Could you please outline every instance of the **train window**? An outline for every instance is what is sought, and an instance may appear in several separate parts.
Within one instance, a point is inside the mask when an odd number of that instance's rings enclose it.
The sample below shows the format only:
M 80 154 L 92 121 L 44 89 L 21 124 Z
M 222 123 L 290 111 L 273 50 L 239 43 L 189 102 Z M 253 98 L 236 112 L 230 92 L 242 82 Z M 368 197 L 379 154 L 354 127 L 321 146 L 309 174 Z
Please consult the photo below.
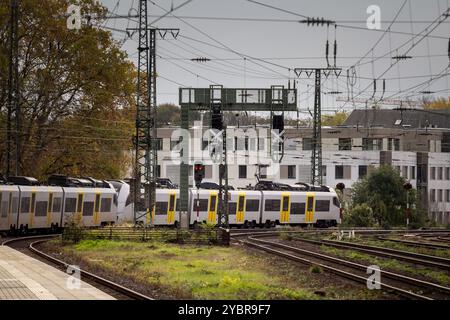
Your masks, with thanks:
M 30 197 L 23 197 L 22 199 L 21 197 L 20 213 L 28 213 L 30 210 Z
M 337 197 L 333 197 L 333 205 L 334 205 L 339 208 L 340 208 L 340 203 Z
M 193 210 L 195 211 L 199 211 L 203 212 L 207 211 L 208 207 L 208 200 L 206 199 L 199 199 L 199 202 L 197 206 L 197 199 L 194 199 Z
M 83 194 L 78 194 L 77 207 L 76 212 L 81 212 L 82 210 L 81 205 L 82 207 L 83 199 Z
M 167 213 L 168 203 L 166 202 L 156 202 L 155 205 L 155 214 L 158 215 L 166 215 Z
M 306 203 L 302 203 L 292 202 L 291 205 L 291 214 L 297 214 L 304 215 L 305 213 L 305 211 Z
M 94 210 L 95 212 L 99 212 L 100 208 L 100 194 L 96 194 L 95 199 L 95 203 Z
M 246 204 L 246 211 L 251 212 L 255 212 L 259 211 L 259 200 L 251 199 L 247 199 Z
M 37 201 L 36 203 L 35 216 L 40 217 L 47 216 L 48 201 Z
M 229 215 L 236 215 L 236 210 L 237 206 L 236 202 L 229 202 L 228 205 L 228 209 Z
M 315 211 L 320 211 L 324 212 L 325 211 L 329 211 L 330 207 L 330 201 L 328 200 L 316 200 Z
M 111 211 L 112 199 L 110 198 L 102 198 L 101 201 L 101 205 L 100 209 L 102 213 L 109 212 Z
M 13 197 L 12 204 L 12 211 L 13 213 L 17 213 L 18 209 L 18 201 L 19 203 L 18 197 Z
M 289 197 L 285 196 L 283 198 L 283 211 L 289 211 Z
M 66 198 L 65 203 L 65 212 L 67 213 L 71 213 L 75 212 L 76 208 L 76 198 Z
M 130 205 L 132 202 L 131 193 L 129 193 L 126 200 L 125 205 L 126 206 Z
M 175 195 L 170 195 L 169 200 L 169 211 L 174 211 L 175 203 Z
M 267 199 L 265 202 L 265 211 L 279 211 L 280 209 L 280 200 L 276 199 Z
M 238 207 L 238 211 L 241 212 L 244 210 L 245 196 L 239 196 L 238 203 L 239 203 Z
M 308 210 L 308 211 L 312 211 L 313 209 L 313 202 L 314 198 L 312 197 L 308 197 L 307 200 L 308 206 L 307 204 Z
M 210 206 L 209 211 L 215 211 L 216 203 L 217 196 L 215 195 L 213 196 L 211 196 L 210 201 Z
M 82 215 L 85 216 L 93 216 L 94 208 L 94 202 L 90 201 L 85 201 L 83 204 L 83 208 Z
M 61 203 L 62 198 L 60 197 L 56 197 L 53 199 L 53 203 L 52 212 L 60 212 L 61 210 Z

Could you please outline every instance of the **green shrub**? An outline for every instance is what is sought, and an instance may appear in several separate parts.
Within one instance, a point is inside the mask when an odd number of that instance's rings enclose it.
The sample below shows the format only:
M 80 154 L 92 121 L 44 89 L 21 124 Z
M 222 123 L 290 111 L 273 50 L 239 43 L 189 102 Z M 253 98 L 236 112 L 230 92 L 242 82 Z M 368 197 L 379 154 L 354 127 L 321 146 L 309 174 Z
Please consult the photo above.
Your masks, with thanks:
M 373 213 L 372 209 L 366 204 L 359 204 L 352 208 L 349 213 L 346 217 L 343 222 L 343 226 L 360 227 L 371 227 L 375 226 L 376 222 Z

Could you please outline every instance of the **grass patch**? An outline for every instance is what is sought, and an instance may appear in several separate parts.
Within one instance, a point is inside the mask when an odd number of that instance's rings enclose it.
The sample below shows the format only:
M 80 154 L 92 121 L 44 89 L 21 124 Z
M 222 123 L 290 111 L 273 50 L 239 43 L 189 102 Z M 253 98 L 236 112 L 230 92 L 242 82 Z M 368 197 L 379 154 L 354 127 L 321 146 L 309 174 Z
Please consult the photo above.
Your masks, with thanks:
M 76 263 L 89 270 L 100 270 L 114 279 L 118 278 L 133 283 L 145 291 L 149 290 L 158 297 L 164 299 L 172 298 L 179 299 L 320 299 L 386 299 L 393 298 L 384 292 L 370 290 L 341 278 L 324 274 L 322 269 L 305 267 L 277 257 L 238 247 L 221 247 L 182 245 L 158 242 L 135 242 L 95 239 L 83 240 L 76 244 L 62 245 L 57 239 L 48 242 L 43 246 L 60 257 Z
M 140 282 L 148 284 L 178 298 L 211 299 L 318 299 L 314 292 L 302 288 L 298 282 L 292 281 L 288 283 L 280 277 L 268 275 L 263 267 L 258 267 L 253 259 L 237 248 L 213 247 L 200 247 L 162 243 L 142 243 L 101 240 L 84 240 L 77 244 L 63 247 L 64 251 L 73 255 L 82 256 L 84 260 L 118 274 L 125 274 L 130 275 Z

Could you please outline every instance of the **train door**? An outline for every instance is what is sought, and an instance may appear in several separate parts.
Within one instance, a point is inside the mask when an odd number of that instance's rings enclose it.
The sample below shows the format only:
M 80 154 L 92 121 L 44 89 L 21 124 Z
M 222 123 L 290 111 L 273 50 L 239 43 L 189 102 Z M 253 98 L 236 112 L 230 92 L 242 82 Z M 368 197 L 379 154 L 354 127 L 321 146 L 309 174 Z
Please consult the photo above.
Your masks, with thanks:
M 28 228 L 30 229 L 33 227 L 34 221 L 35 208 L 36 198 L 36 192 L 33 190 L 31 194 L 29 217 L 29 224 Z
M 93 212 L 94 218 L 94 224 L 97 225 L 99 224 L 100 208 L 100 199 L 101 195 L 100 193 L 96 193 L 95 195 L 94 206 L 94 214 Z
M 310 193 L 308 192 L 306 196 L 306 209 L 305 222 L 308 223 L 313 223 L 314 221 L 315 201 L 315 197 L 314 193 Z
M 53 193 L 51 192 L 50 191 L 48 197 L 47 214 L 47 227 L 50 227 L 51 225 L 52 219 L 52 215 L 53 197 Z
M 245 193 L 239 193 L 238 197 L 238 201 L 236 215 L 236 223 L 239 224 L 244 222 L 245 212 L 245 204 L 246 200 L 245 197 Z
M 76 217 L 76 221 L 78 221 L 83 222 L 83 218 L 82 214 L 83 210 L 83 201 L 84 195 L 83 193 L 79 193 L 77 197 Z
M 169 224 L 173 224 L 174 222 L 175 213 L 176 201 L 176 194 L 177 193 L 173 192 L 169 194 L 169 200 L 167 216 L 167 223 Z
M 281 211 L 280 214 L 280 222 L 283 223 L 289 223 L 290 215 L 290 193 L 282 193 Z
M 11 210 L 10 211 L 11 202 L 11 198 L 12 192 L 0 192 L 0 230 L 7 230 L 9 229 L 8 220 L 8 214 Z
M 217 201 L 217 193 L 212 193 L 211 191 L 209 199 L 208 215 L 208 219 L 207 222 L 213 224 L 217 223 L 216 222 Z

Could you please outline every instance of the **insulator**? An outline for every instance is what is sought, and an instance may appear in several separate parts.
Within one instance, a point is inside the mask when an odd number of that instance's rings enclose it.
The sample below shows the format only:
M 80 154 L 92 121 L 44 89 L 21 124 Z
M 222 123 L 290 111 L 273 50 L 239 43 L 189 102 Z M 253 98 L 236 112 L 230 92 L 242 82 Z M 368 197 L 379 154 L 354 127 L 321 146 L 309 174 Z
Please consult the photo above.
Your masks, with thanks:
M 334 66 L 336 66 L 337 49 L 337 42 L 335 38 L 334 45 Z
M 326 44 L 326 58 L 327 64 L 329 67 L 329 61 L 328 57 L 329 53 L 329 42 L 327 39 Z

